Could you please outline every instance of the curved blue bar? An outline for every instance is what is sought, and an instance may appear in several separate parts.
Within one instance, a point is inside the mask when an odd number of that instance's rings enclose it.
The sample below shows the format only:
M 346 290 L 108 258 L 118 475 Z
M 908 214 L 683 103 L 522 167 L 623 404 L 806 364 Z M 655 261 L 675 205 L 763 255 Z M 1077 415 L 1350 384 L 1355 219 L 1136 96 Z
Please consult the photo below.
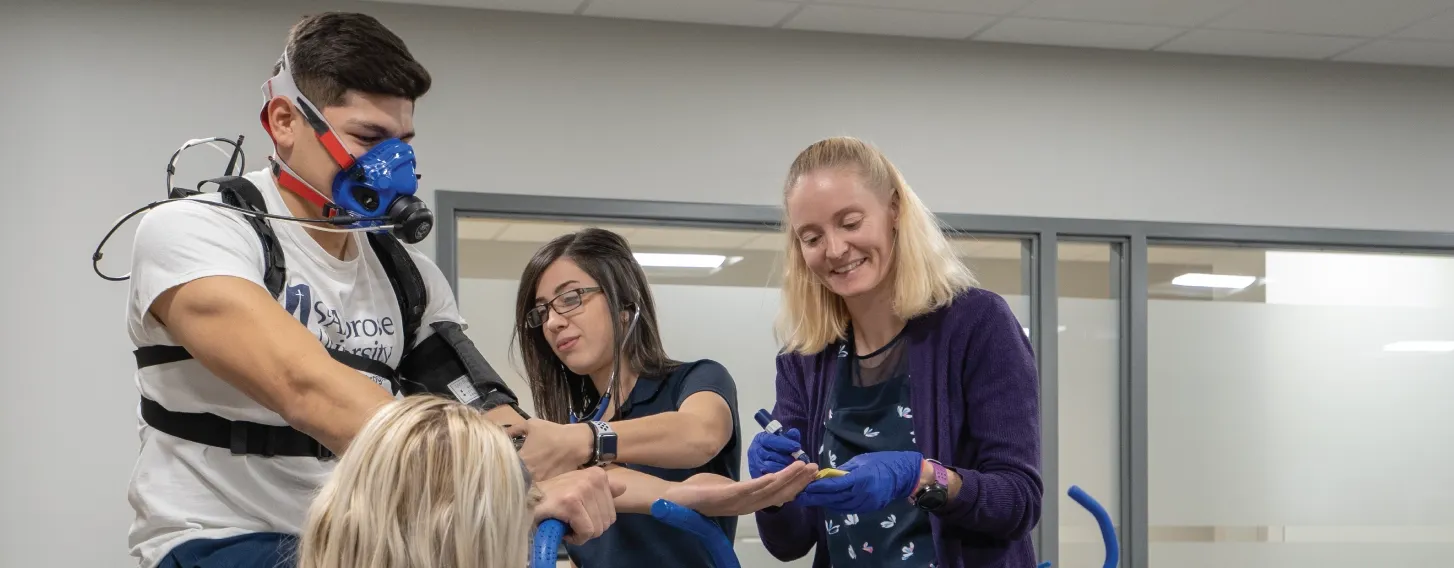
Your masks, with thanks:
M 554 519 L 547 519 L 539 524 L 532 542 L 530 568 L 555 568 L 558 564 L 558 554 L 560 545 L 566 529 L 564 522 Z
M 1114 568 L 1119 562 L 1119 546 L 1116 532 L 1109 515 L 1103 506 L 1078 486 L 1072 485 L 1068 492 L 1069 496 L 1092 514 L 1095 518 L 1100 528 L 1106 551 L 1106 556 L 1104 568 Z
M 539 524 L 532 543 L 530 568 L 555 568 L 558 564 L 558 556 L 560 544 L 566 531 L 566 527 L 562 521 L 555 519 L 547 519 Z M 607 408 L 608 398 L 603 398 L 591 417 L 592 421 L 600 420 Z M 571 416 L 570 423 L 574 424 L 578 423 L 576 416 Z
M 555 519 L 547 519 L 539 524 L 536 532 L 532 541 L 530 568 L 555 568 L 558 564 L 558 557 L 560 544 L 566 531 L 566 527 L 562 521 Z M 605 412 L 607 399 L 603 399 L 591 419 L 598 420 Z M 572 416 L 570 422 L 573 424 L 577 423 L 576 417 Z
M 692 533 L 705 545 L 712 559 L 714 568 L 740 568 L 732 543 L 719 527 L 697 512 L 667 500 L 659 499 L 653 503 L 651 510 L 654 517 L 665 523 Z

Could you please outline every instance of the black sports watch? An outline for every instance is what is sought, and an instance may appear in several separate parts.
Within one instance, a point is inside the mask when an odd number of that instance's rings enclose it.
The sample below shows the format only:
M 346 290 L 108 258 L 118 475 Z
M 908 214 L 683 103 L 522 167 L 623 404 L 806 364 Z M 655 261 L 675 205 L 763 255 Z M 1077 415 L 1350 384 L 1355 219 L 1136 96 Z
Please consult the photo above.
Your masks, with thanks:
M 943 507 L 948 501 L 948 486 L 949 480 L 947 468 L 935 460 L 926 458 L 933 472 L 933 479 L 911 497 L 911 502 L 920 509 L 931 512 Z
M 617 456 L 617 435 L 605 421 L 592 421 L 588 422 L 594 433 L 595 441 L 591 460 L 588 466 L 603 466 L 614 462 Z

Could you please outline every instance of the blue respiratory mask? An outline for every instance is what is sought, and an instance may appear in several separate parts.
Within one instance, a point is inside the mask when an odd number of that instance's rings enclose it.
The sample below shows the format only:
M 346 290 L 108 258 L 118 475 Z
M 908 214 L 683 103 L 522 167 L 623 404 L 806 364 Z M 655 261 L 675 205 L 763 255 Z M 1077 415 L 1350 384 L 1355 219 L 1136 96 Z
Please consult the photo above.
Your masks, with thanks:
M 331 195 L 334 205 L 345 214 L 361 219 L 355 226 L 365 227 L 394 225 L 393 232 L 402 240 L 412 244 L 420 241 L 432 231 L 433 215 L 416 195 L 418 184 L 415 155 L 410 145 L 396 138 L 392 138 L 378 144 L 339 172 L 333 181 Z

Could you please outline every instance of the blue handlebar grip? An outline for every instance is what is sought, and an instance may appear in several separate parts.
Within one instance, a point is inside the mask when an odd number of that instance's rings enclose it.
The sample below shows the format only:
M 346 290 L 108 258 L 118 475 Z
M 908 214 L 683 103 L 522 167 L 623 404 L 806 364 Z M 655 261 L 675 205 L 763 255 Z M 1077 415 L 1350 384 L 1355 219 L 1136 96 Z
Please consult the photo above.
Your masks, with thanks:
M 1095 518 L 1100 529 L 1106 551 L 1106 556 L 1104 568 L 1115 568 L 1119 560 L 1119 549 L 1118 540 L 1114 526 L 1106 509 L 1086 492 L 1073 484 L 1068 491 L 1069 496 L 1092 514 Z
M 714 568 L 741 568 L 730 541 L 718 526 L 699 513 L 670 501 L 659 499 L 652 504 L 651 510 L 654 517 L 667 524 L 694 534 L 706 547 L 712 559 Z
M 554 519 L 547 519 L 539 524 L 532 542 L 531 559 L 530 568 L 555 568 L 558 564 L 558 554 L 560 545 L 566 529 L 564 522 Z

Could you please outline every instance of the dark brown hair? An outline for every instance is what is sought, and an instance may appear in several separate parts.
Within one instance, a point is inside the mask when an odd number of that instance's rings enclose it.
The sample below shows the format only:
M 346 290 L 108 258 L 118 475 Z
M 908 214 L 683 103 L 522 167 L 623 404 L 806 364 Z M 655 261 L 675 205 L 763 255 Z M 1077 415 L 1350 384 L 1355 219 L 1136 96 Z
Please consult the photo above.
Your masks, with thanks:
M 630 314 L 632 305 L 639 307 L 640 313 L 636 326 L 622 352 L 621 373 L 633 370 L 641 376 L 663 376 L 681 364 L 667 357 L 661 343 L 653 298 L 644 272 L 635 259 L 626 241 L 616 233 L 598 228 L 588 228 L 553 239 L 537 251 L 522 274 L 517 295 L 515 331 L 513 341 L 517 345 L 530 386 L 538 417 L 558 423 L 569 422 L 572 401 L 577 412 L 585 414 L 598 403 L 600 395 L 588 378 L 573 373 L 557 358 L 544 336 L 543 327 L 530 328 L 525 322 L 526 314 L 538 305 L 534 296 L 543 272 L 554 262 L 563 258 L 571 260 L 597 282 L 612 314 Z M 613 346 L 618 346 L 630 318 L 612 317 Z
M 426 94 L 433 83 L 430 74 L 412 55 L 403 41 L 374 17 L 361 13 L 327 12 L 306 16 L 292 27 L 287 42 L 287 52 L 295 82 L 304 95 L 317 106 L 326 107 L 341 104 L 345 94 L 349 90 L 370 94 L 402 97 L 414 101 Z M 272 67 L 275 76 L 281 68 L 281 59 Z

